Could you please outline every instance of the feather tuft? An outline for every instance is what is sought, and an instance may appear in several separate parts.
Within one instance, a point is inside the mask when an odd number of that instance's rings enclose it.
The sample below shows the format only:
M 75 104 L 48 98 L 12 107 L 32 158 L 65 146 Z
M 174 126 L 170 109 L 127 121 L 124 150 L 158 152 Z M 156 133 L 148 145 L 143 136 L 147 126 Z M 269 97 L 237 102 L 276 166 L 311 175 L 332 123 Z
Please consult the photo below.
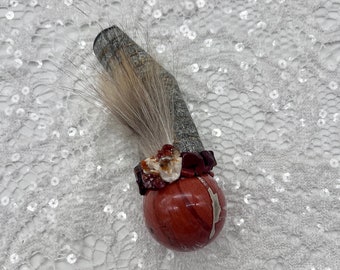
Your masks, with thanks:
M 173 113 L 171 96 L 164 82 L 162 74 L 162 69 L 155 61 L 145 61 L 143 68 L 137 70 L 135 66 L 131 61 L 129 54 L 125 52 L 124 48 L 119 48 L 111 58 L 108 63 L 109 68 L 99 77 L 96 89 L 97 94 L 109 111 L 125 125 L 131 128 L 138 137 L 142 153 L 146 158 L 155 155 L 160 148 L 165 144 L 173 144 L 174 140 L 174 113 Z

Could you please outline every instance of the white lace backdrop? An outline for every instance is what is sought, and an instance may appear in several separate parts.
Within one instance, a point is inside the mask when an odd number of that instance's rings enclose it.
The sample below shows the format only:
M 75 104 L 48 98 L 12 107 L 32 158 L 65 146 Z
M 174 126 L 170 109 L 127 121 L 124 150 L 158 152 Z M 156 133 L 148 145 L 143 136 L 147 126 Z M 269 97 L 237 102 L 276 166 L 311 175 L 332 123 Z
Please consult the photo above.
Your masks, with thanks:
M 1 0 L 0 9 L 0 269 L 54 269 L 58 270 L 79 269 L 211 269 L 340 270 L 340 1 L 247 0 L 208 0 L 186 1 L 149 0 L 145 1 L 103 0 Z M 98 67 L 92 52 L 92 42 L 101 29 L 114 24 L 119 25 L 144 48 L 148 47 L 162 64 L 176 75 L 206 149 L 212 149 L 217 157 L 216 179 L 226 195 L 228 215 L 225 226 L 218 239 L 204 249 L 189 253 L 174 252 L 159 245 L 150 236 L 143 224 L 142 198 L 138 193 L 132 170 L 139 160 L 137 144 L 131 132 L 112 119 L 93 100 L 85 101 L 84 97 L 98 74 Z

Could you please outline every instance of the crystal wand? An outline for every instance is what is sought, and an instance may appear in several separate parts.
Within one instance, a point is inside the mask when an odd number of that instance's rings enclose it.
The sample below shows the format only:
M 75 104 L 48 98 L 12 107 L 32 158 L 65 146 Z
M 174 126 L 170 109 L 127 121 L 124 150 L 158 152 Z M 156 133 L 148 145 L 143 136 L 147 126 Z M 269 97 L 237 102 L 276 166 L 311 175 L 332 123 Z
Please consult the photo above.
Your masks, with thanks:
M 143 159 L 134 170 L 140 194 L 144 196 L 143 204 L 145 223 L 152 236 L 160 243 L 169 248 L 180 251 L 190 251 L 203 247 L 215 239 L 222 229 L 226 218 L 226 204 L 223 192 L 213 178 L 212 168 L 217 164 L 213 152 L 204 150 L 203 146 L 194 123 L 183 99 L 175 78 L 121 30 L 116 25 L 100 32 L 96 38 L 93 47 L 95 55 L 106 71 L 100 78 L 97 93 L 110 112 L 124 124 L 131 128 L 138 138 Z

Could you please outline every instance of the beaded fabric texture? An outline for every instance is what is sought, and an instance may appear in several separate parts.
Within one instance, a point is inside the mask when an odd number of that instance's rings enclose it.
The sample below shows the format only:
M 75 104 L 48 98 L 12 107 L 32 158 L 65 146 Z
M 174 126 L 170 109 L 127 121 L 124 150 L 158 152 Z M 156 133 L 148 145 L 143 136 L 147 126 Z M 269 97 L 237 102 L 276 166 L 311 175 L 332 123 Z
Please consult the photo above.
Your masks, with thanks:
M 340 225 L 340 61 L 339 57 L 340 1 L 290 1 L 278 0 L 220 1 L 216 0 L 178 1 L 153 0 L 141 1 L 88 1 L 10 0 L 1 2 L 0 23 L 0 152 L 0 269 L 230 269 L 288 269 L 333 270 L 340 269 L 339 229 Z M 157 244 L 147 232 L 143 223 L 142 200 L 134 179 L 133 168 L 139 161 L 138 148 L 134 137 L 84 93 L 84 88 L 90 89 L 100 69 L 91 51 L 93 40 L 100 30 L 114 24 L 121 26 L 128 35 L 144 48 L 150 47 L 164 67 L 173 73 L 185 98 L 205 148 L 213 150 L 218 164 L 214 169 L 215 176 L 227 199 L 228 215 L 225 226 L 218 239 L 203 249 L 190 253 L 173 252 Z

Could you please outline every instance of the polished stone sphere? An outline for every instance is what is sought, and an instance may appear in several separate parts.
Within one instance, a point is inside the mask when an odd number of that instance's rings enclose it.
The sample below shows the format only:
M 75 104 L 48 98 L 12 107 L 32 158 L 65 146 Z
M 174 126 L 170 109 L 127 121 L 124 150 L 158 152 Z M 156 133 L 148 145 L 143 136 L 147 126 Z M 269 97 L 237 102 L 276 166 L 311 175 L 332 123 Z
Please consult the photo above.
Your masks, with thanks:
M 179 251 L 192 251 L 203 247 L 215 239 L 222 229 L 226 218 L 226 201 L 223 193 L 212 176 L 205 174 L 205 175 L 196 177 L 182 178 L 174 182 L 159 190 L 149 190 L 144 197 L 144 214 L 146 226 L 154 238 L 160 243 L 168 248 Z

